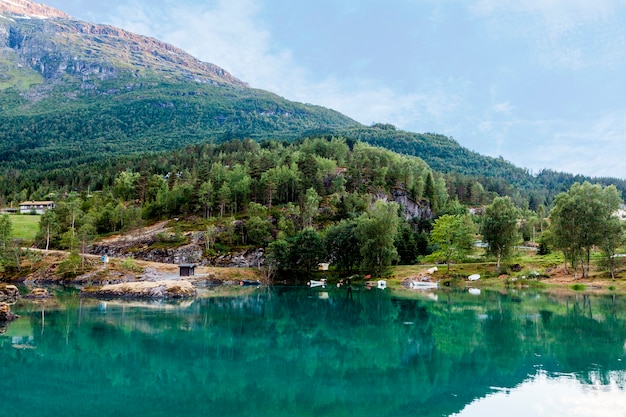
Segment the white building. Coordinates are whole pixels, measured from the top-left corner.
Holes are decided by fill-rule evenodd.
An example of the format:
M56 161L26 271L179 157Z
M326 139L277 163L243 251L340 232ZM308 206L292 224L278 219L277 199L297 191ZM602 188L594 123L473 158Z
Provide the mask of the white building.
M46 211L54 208L56 204L52 201L28 201L20 203L20 213L23 214L32 214L30 213L42 214Z

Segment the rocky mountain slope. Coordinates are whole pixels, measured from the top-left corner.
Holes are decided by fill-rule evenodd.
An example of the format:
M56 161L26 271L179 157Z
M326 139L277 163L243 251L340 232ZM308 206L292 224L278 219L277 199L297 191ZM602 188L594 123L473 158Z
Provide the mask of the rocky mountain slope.
M267 138L297 139L308 130L359 125L355 121L337 112L317 106L291 102L269 92L252 88L216 65L200 61L176 47L152 38L138 35L114 27L75 20L64 13L26 0L1 0L0 5L0 167L19 170L60 168L124 154L180 148L193 143L248 137L260 140Z
M63 12L43 4L39 4L28 0L0 0L0 11L5 14L19 16L23 18L70 18L70 16Z
M0 45L4 46L3 55L17 67L26 67L42 76L44 85L54 80L64 80L64 76L69 75L88 81L90 77L101 79L116 78L121 72L137 77L154 72L166 78L179 78L202 82L241 86L247 85L216 65L200 61L178 48L152 38L137 35L112 26L89 23L75 20L63 12L26 0L0 0ZM10 79L4 81L5 87L12 84Z

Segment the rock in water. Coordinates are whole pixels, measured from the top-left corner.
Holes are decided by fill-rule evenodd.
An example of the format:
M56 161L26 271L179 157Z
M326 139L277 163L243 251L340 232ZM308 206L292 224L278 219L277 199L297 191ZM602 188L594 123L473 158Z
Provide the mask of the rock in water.
M32 298L45 298L49 297L49 293L47 289L43 288L34 288L27 297Z
M19 316L11 312L9 304L8 304L4 302L0 302L0 322L5 322L12 321L18 318Z
M19 295L19 291L17 287L13 285L5 284L0 284L0 301L3 301L8 300L13 302L17 299Z
M81 291L82 296L102 298L122 298L145 299L162 299L185 298L190 298L196 296L196 290L191 283L187 281L169 280L170 281L139 282L107 285L100 287L94 287L86 288Z

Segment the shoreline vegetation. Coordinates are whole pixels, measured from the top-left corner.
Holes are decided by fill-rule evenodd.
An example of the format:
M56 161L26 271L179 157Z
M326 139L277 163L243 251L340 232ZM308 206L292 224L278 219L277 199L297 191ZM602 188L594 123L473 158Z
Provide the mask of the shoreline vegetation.
M349 277L336 271L314 271L308 276L301 274L284 274L269 280L263 268L248 268L197 266L194 275L180 277L179 265L126 258L111 258L105 268L99 255L85 255L85 270L72 277L65 277L59 273L59 266L72 255L67 251L51 250L25 249L29 259L23 263L23 274L10 280L4 279L0 286L15 285L26 287L21 291L28 291L33 288L61 285L81 289L81 296L99 298L187 298L196 296L195 291L190 291L191 285L195 288L239 288L241 282L258 282L264 285L285 284L306 286L307 280L326 278L328 286L335 287L337 283L348 283L355 287L363 287L379 279L363 274L355 274ZM626 282L621 279L613 279L605 272L593 271L588 278L564 273L562 263L539 261L529 262L529 256L514 259L526 264L515 263L508 265L508 272L496 274L496 262L464 263L451 265L450 270L446 271L445 265L437 264L399 265L390 267L384 277L387 289L400 292L404 295L421 292L407 288L402 283L410 279L426 279L439 284L439 289L449 289L470 288L500 291L511 289L531 289L553 293L571 294L576 293L611 294L626 295ZM183 297L163 295L156 290L165 288L167 281L182 283L188 291ZM473 274L480 274L481 278L475 282L466 279ZM96 292L101 288L107 288L107 296ZM133 296L133 291L143 291L143 296ZM147 284L152 284L153 292L151 297ZM436 265L437 271L431 271Z
M480 281L471 281L472 287L517 288L568 288L574 291L623 291L626 243L622 221L626 218L621 192L613 185L575 183L552 199L532 199L484 188L474 180L455 182L449 177L433 171L424 161L343 137L318 137L291 143L268 141L261 144L248 140L199 145L153 158L138 159L101 173L106 181L91 189L90 181L72 191L22 193L12 207L27 198L52 206L37 217L0 215L0 280L36 285L61 283L83 287L178 278L177 264L193 264L198 270L197 283L292 282L303 284L309 279L327 278L329 285L350 277L354 285L385 278L391 288L400 288L405 280L437 282L439 286L466 287L470 275L480 274ZM31 220L29 227L15 220ZM146 267L141 260L158 262ZM206 265L228 268L201 269ZM425 271L437 264L437 272ZM60 249L68 252L52 252L47 249ZM38 231L32 235L36 219Z

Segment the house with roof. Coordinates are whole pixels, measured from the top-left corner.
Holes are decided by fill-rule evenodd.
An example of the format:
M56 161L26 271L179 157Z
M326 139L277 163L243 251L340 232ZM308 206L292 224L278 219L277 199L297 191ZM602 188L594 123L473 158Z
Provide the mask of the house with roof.
M52 201L28 201L20 203L20 214L31 214L33 213L38 214L42 214L49 210L55 208L55 203Z

